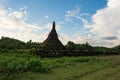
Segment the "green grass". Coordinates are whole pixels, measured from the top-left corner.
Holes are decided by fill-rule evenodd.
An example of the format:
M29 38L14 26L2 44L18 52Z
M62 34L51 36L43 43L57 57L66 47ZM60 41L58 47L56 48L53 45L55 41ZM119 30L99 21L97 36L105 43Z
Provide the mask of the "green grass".
M52 58L41 58L37 56L33 56L28 53L21 54L15 53L10 54L8 53L0 53L0 80L119 80L120 78L120 55L106 56L98 56L80 57L70 57Z

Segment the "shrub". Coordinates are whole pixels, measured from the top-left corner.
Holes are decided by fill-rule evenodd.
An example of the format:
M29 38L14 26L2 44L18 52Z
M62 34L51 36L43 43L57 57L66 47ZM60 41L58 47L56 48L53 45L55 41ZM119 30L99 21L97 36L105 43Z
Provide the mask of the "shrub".
M22 55L21 53L21 55L17 55L16 57L16 55L12 56L13 55L7 56L3 55L5 56L2 55L2 59L3 58L0 62L0 72L6 73L10 73L8 72L13 73L17 73L29 71L38 72L49 72L50 70L51 69L47 66L45 66L45 64L41 62L41 59L37 57L28 55L26 54Z
M29 70L35 72L49 72L50 70L50 68L44 65L38 57L38 59L36 58L31 58L28 62L27 60L26 66L28 70L29 72Z

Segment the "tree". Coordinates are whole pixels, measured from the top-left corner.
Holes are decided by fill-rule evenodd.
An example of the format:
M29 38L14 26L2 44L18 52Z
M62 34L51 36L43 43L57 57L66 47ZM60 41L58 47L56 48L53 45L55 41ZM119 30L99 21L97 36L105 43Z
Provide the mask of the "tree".
M70 41L69 41L66 46L65 46L67 50L75 50L75 46L74 42Z
M84 50L92 50L92 46L88 44L90 43L86 42L86 44L84 46Z

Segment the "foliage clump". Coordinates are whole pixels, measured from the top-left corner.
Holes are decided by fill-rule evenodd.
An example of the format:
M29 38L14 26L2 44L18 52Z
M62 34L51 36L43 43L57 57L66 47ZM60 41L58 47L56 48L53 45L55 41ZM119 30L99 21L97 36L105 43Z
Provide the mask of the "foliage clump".
M41 44L36 42L32 42L32 40L31 40L26 43L22 41L12 38L6 37L1 37L0 42L0 47L2 50L5 49L13 50L20 49L29 49L41 47Z
M18 73L30 71L35 72L47 72L47 74L50 70L48 66L45 66L45 64L41 62L41 58L39 58L36 56L35 56L28 54L15 54L17 53L11 54L4 54L6 53L2 54L0 58L1 58L0 65L0 72L7 74L14 73Z

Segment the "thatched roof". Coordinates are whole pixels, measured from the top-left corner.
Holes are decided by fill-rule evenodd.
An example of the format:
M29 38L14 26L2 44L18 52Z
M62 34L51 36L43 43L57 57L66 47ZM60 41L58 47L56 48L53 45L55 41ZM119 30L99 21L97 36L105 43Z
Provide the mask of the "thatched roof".
M60 40L59 41L58 37L55 27L55 22L53 22L52 30L51 31L48 36L48 37L43 43L43 49L48 50L60 50L64 49L64 47Z

